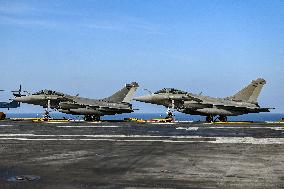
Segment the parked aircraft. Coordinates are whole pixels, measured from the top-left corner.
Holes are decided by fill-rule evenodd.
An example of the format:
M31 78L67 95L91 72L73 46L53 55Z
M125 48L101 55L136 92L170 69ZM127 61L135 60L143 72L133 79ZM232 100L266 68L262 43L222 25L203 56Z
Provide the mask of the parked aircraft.
M38 92L24 96L15 96L14 100L18 102L36 105L46 108L45 117L49 117L49 109L55 109L61 112L69 114L78 115L84 115L86 121L99 120L101 116L106 115L110 115L133 112L132 106L129 102L132 100L133 96L139 85L135 81L130 84L126 84L125 87L120 90L111 96L106 98L100 99L94 99L79 97L78 95L74 96L51 90L42 90Z
M20 107L20 103L13 100L14 101L6 102L0 102L0 108L7 108L9 110L11 108L16 108ZM17 92L19 91L12 91L14 95L15 95L19 94ZM21 89L21 84L20 87L19 92ZM5 90L0 90L0 91L4 91Z
M237 93L235 95L223 98L217 98L206 96L199 94L194 94L186 92L172 88L165 88L158 91L145 96L136 97L134 100L142 102L165 106L166 107L175 109L180 112L188 114L197 115L201 115L206 116L206 121L210 122L214 120L214 116L219 116L218 119L223 122L227 121L227 116L233 116L251 113L268 112L273 108L263 108L258 105L257 99L260 93L263 86L267 82L263 79L259 78L254 80L247 86L243 89Z

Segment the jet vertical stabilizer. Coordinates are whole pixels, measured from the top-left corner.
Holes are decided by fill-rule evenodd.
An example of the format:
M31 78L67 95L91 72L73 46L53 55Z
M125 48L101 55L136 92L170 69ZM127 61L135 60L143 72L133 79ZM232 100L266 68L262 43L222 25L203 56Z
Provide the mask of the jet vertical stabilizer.
M134 82L130 83L132 84L126 84L125 87L120 90L111 96L103 99L104 101L115 102L122 102L129 103L132 99L135 92L139 86L138 83Z
M240 101L253 103L257 103L257 99L261 91L261 90L266 82L264 79L260 78L259 78L255 80L254 80L247 86L243 89L234 95L226 98L228 99L236 101Z

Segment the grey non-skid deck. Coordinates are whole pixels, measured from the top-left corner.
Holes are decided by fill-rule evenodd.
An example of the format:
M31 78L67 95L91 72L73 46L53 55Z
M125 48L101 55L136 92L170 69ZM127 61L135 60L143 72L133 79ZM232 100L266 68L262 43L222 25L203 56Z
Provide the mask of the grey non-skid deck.
M250 124L225 124L217 125L197 123L158 124L125 122L95 123L76 122L60 123L33 123L29 121L12 122L8 121L0 121L0 188L58 188L62 189L85 188L284 188L284 124L266 124L262 123ZM19 175L32 175L39 176L41 180L29 181L7 181L7 179Z

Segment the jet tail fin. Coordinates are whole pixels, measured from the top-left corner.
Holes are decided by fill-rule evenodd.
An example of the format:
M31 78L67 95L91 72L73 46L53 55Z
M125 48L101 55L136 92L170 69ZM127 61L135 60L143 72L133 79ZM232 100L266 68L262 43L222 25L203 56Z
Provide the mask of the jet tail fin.
M257 103L257 99L263 87L266 83L265 79L259 78L255 80L254 80L248 85L244 88L234 95L226 98L228 99L238 101L249 102L253 103Z
M139 86L138 83L134 82L133 82L129 84L124 85L126 86L120 90L112 95L112 96L105 98L103 100L111 102L122 102L129 103L132 99L133 97L135 92Z

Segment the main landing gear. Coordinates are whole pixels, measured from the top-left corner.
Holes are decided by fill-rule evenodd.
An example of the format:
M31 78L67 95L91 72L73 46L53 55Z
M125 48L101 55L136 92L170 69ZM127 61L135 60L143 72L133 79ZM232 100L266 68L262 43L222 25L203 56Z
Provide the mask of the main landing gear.
M46 109L44 112L43 117L45 119L50 119L51 118L50 113L50 111Z
M221 116L221 115L214 120L214 116L213 115L210 115L206 116L206 122L212 122L217 120L217 119L221 122L227 122L227 116Z
M227 116L219 116L218 118L220 122L227 122Z
M85 115L84 120L87 121L100 121L100 116L96 115Z

